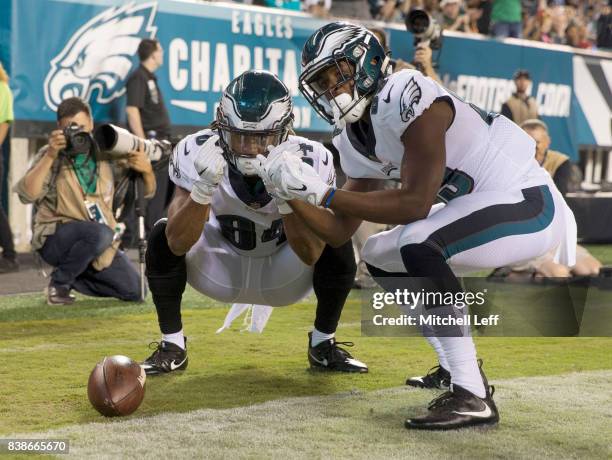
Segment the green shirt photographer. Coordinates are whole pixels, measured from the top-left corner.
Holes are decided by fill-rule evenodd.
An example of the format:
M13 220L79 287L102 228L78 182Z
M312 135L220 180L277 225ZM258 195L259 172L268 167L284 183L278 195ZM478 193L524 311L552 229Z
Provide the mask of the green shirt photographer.
M75 283L89 266L99 272L114 265L118 256L117 251L120 241L115 234L117 226L113 213L114 177L110 162L96 160L94 143L90 135L93 130L93 121L89 106L78 98L71 98L62 102L58 108L58 129L50 132L48 144L40 149L27 173L13 188L23 203L34 203L36 207L33 229L32 248L39 251L45 260L56 268L53 273L49 291L48 304L63 304L72 303L69 292L72 287L82 292ZM151 164L141 144L139 150L128 152L127 167L142 174L146 198L155 194L156 184ZM78 246L79 238L90 229L92 235L81 246L94 245L78 256L68 254L73 246ZM78 222L83 223L81 230L46 244L52 236L68 232L68 226ZM95 279L89 281L87 295L106 295L95 290ZM65 268L61 265L73 263L78 257L85 266ZM79 152L76 145L82 143L87 146L84 152ZM54 247L52 251L49 246L60 246L61 250ZM73 141L69 146L67 136ZM123 298L119 295L109 294L114 297Z

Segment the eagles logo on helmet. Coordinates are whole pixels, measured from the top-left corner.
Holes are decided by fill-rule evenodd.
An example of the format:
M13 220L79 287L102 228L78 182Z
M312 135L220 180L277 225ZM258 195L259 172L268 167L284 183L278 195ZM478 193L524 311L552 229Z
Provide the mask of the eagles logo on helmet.
M292 102L288 89L278 77L268 71L247 71L233 80L222 94L214 127L219 133L220 143L230 167L245 176L257 176L256 161L257 154L266 154L268 145L276 146L286 140L293 123Z
M361 118L378 86L378 81L390 73L389 57L375 35L363 27L345 22L335 22L326 25L314 33L307 41L302 50L302 73L299 80L299 89L312 106L330 124L340 125L344 122L352 123ZM332 66L336 66L338 74L342 77L330 88L318 84L319 77ZM335 91L348 83L352 86L352 94L343 93L336 96ZM346 68L351 68L351 73L347 75Z

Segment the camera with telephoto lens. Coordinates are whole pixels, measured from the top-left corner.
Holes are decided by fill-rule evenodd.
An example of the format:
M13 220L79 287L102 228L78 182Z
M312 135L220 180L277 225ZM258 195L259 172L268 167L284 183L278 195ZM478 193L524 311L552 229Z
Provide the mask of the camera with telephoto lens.
M94 138L99 147L101 160L111 161L125 159L130 151L135 151L139 149L139 144L142 144L147 155L151 161L158 161L165 157L170 155L172 147L169 141L152 139L148 140L137 137L125 129L111 124L105 124L98 127L95 132Z
M62 151L66 156L71 157L81 154L86 154L90 152L93 146L94 140L89 132L83 130L78 124L73 122L62 130L66 140L66 148Z
M440 26L425 10L419 9L412 9L405 18L405 24L406 28L414 37L414 46L424 42L433 50L439 50L442 46L442 30Z

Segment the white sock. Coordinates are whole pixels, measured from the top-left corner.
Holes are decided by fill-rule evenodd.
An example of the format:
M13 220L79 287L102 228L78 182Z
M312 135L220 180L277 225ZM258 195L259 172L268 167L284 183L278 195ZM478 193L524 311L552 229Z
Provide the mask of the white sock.
M312 332L311 341L311 347L314 347L324 341L329 340L335 337L335 333L328 334L318 331L315 327Z
M169 334L162 334L162 340L168 342L172 343L178 346L182 349L185 349L185 343L184 338L183 331L181 328L181 330L175 333Z
M480 371L478 366L475 347L471 336L465 337L438 337L448 363L451 376L451 383L458 385L481 398L485 398L486 392Z
M449 365L445 354L441 344L437 337L432 335L433 336L426 336L425 338L429 343L435 351L437 353L438 359L440 366L444 368L445 370L449 371Z

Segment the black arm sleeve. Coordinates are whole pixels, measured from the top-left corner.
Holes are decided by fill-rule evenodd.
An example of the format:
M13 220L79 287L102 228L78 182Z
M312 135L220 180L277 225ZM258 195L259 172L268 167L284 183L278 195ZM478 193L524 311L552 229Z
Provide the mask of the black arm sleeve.
M144 106L146 90L146 81L139 75L132 75L127 82L127 86L126 90L127 94L127 106L131 106L139 108L143 108Z
M504 103L502 106L501 110L501 114L509 119L513 121L513 116L508 104Z

